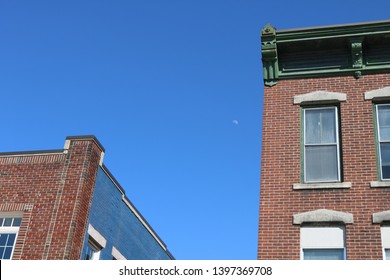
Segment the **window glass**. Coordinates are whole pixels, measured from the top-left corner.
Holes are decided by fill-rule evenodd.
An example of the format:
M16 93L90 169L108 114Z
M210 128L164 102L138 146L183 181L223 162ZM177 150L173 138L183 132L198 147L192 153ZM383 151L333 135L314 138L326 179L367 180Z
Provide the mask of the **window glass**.
M390 260L390 225L382 225L381 228L381 232L382 246L385 260Z
M88 242L88 244L86 249L85 260L99 260L100 256L100 252L101 248L90 238Z
M19 218L14 218L12 226L20 226L21 224L21 220L23 219Z
M1 218L0 219L0 259L11 259L12 257L13 250L16 242L17 233L18 233L22 218L14 218L10 217L4 218L5 217Z
M85 261L86 260L93 260L94 258L94 253L95 253L94 249L90 246L88 244L86 251Z
M11 259L11 256L12 252L16 237L16 234L8 234L4 233L6 234L0 234L0 259Z
M302 252L301 258L305 260L341 260L345 259L345 227L336 225L328 226L312 226L309 225L301 227L300 232L300 244Z
M335 143L336 141L335 113L335 111L332 107L327 109L323 109L307 110L306 113L306 144L318 144Z
M381 164L382 178L385 179L390 179L390 143L381 143L380 146Z
M380 132L379 135L380 141L390 141L390 105L380 105L382 106L378 106L378 124Z
M380 163L381 179L390 179L390 105L377 105L377 119L378 137L379 143L378 143L380 159Z
M304 109L304 178L305 182L321 182L338 181L340 180L339 169L339 151L337 117L337 107L321 107L319 108L308 108Z
M5 217L3 226L11 226L12 224L12 222L13 218L6 218Z
M0 234L0 246L5 246L7 244L8 236L7 234Z
M385 258L386 260L390 260L390 249L385 249Z
M338 176L337 150L337 146L310 146L306 148L306 181L324 181L337 180Z
M343 260L344 258L344 249L304 249L303 252L303 259L306 260Z

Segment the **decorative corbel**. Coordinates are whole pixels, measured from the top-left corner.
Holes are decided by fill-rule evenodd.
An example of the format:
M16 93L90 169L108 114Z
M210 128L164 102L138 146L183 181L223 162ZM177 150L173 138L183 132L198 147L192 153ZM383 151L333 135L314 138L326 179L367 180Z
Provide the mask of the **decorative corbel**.
M276 41L276 29L269 24L268 24L262 29L261 34L262 57L263 65L263 76L265 85L272 86L276 84L278 79L278 71L279 73L278 64L277 52Z
M355 70L356 68L355 74L355 78L359 79L361 75L361 71L357 69L362 69L364 65L363 62L363 53L362 49L363 37L354 37L349 39L351 52L352 58L352 66Z

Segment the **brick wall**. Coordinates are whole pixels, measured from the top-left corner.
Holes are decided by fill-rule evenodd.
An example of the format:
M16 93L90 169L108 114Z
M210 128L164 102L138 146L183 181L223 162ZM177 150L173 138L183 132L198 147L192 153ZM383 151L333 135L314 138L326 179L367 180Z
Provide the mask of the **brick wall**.
M114 246L126 259L141 260L156 260L171 259L172 257L167 250L165 245L150 228L137 211L124 202L128 200L125 196L123 189L117 187L113 181L102 168L99 168L97 176L94 194L92 201L90 214L88 222L106 239L106 246L100 251L100 259L109 260L113 258L112 251ZM83 256L85 255L88 242L88 233L84 240Z
M11 212L21 213L23 218L14 252L13 259L80 259L83 244L96 175L102 149L91 137L82 138L78 137L69 137L70 144L68 150L31 153L0 154L0 213Z
M373 110L372 101L364 101L364 92L384 87L390 86L390 74L378 74L374 75L364 75L359 80L350 76L306 79L282 80L272 87L265 87L264 92L263 131L262 149L259 236L258 253L258 259L300 259L300 227L291 223L293 214L320 209L324 209L353 213L355 223L346 225L346 246L348 259L382 259L380 225L372 223L372 213L390 210L390 188L370 188L370 181L377 181L376 164L376 156L374 135ZM293 97L302 94L314 91L325 91L338 92L347 94L347 102L340 102L343 179L346 182L352 182L352 187L348 189L308 190L292 190L292 184L300 182L300 144L300 105L293 105Z

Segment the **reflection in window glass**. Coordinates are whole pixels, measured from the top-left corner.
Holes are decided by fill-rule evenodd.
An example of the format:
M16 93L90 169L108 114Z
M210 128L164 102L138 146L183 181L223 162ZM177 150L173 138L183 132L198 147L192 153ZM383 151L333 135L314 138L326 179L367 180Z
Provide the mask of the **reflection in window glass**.
M377 120L379 147L380 160L381 172L381 179L390 179L390 105L377 105Z
M11 226L12 224L12 222L13 218L6 218L5 217L3 226Z
M304 182L331 182L340 181L339 162L339 144L338 135L337 112L337 107L321 107L317 108L308 108L304 109Z
M0 259L12 259L12 256L13 252L16 242L17 236L21 222L22 218L2 217L4 218L0 218Z
M101 249L98 244L97 244L90 238L88 242L87 248L86 249L86 253L84 259L87 260L99 260L100 256L100 253Z
M21 224L21 220L23 219L19 218L14 218L12 225L13 226L20 226Z
M11 259L12 253L16 238L16 234L15 233L11 234L5 234L0 234L0 259Z
M303 252L304 260L343 260L344 258L344 249L304 249Z
M390 260L390 249L385 249L385 258L386 260Z

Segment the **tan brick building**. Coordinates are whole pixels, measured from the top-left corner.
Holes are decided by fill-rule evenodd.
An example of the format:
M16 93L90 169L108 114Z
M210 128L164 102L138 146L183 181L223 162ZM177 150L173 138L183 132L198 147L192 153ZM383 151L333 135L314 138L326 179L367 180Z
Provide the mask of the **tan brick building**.
M390 21L285 30L277 30L268 24L262 31L262 55L264 74L264 98L259 229L258 259L390 259L390 42Z

